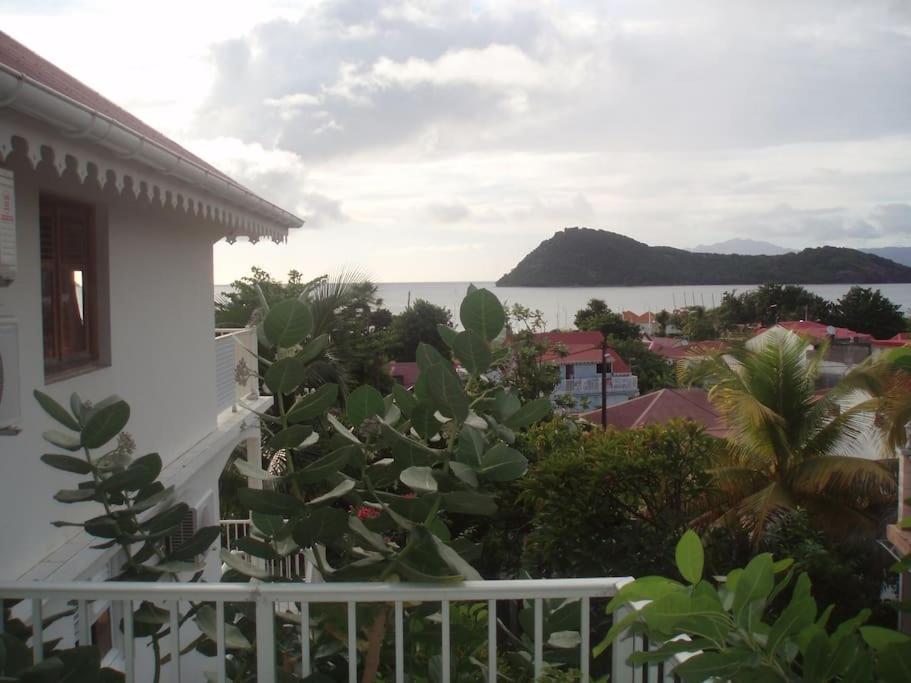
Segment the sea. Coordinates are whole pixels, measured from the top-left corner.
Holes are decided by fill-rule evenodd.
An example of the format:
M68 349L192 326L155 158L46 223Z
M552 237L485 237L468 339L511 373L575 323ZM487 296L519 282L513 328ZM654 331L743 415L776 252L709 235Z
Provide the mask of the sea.
M505 304L518 304L541 311L546 322L547 329L572 329L575 313L594 298L604 300L610 308L616 311L630 310L639 313L696 305L710 308L719 304L725 291L743 292L755 289L758 285L651 286L645 287L498 287L494 282L474 282L475 286L489 288ZM378 295L382 298L384 306L394 313L399 313L418 298L450 309L457 321L459 306L469 287L469 282L410 282L406 283L378 283ZM862 286L881 290L882 294L901 307L907 315L911 310L911 284L866 284ZM853 285L827 285L802 285L808 290L828 300L836 301ZM215 297L231 289L230 285L215 285Z

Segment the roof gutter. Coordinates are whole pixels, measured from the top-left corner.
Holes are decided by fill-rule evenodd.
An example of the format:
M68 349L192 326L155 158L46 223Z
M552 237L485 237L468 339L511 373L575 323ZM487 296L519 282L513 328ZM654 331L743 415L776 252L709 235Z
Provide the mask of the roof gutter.
M22 73L0 64L0 107L9 107L48 123L70 138L83 139L111 150L120 157L136 161L188 185L198 188L241 207L286 228L297 228L303 224L303 220L253 193L234 181L216 174L195 161L168 149L156 142L107 116L72 99Z

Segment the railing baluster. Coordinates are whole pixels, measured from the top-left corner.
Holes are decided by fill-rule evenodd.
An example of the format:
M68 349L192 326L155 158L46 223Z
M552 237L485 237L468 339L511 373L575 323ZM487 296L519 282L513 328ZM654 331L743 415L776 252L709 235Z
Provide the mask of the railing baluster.
M349 683L357 683L357 659L356 636L356 603L349 601L347 604L347 621L348 643L348 657Z
M217 648L216 659L216 674L218 683L226 683L226 656L225 627L225 605L223 600L216 600L216 644Z
M257 650L257 680L264 681L274 681L276 674L274 639L274 605L266 596L258 595L256 603L256 628Z
M91 635L89 615L88 602L85 600L78 600L77 605L78 637L80 646L86 646L91 645Z
M586 683L589 681L590 669L590 654L591 650L590 641L590 598L586 596L581 599L580 632L581 637L580 652L580 667L582 683Z
M172 600L170 606L170 616L171 672L171 680L176 683L180 683L181 679L180 666L180 645L179 622L179 600Z
M497 646L496 637L497 631L496 600L492 599L488 601L488 683L497 683Z
M128 599L121 603L122 608L123 630L123 649L125 668L125 675L126 683L132 683L136 680L133 613L132 609L133 601Z
M540 598L534 598L534 663L535 681L541 678L543 671L543 600Z
M33 658L35 664L39 663L44 660L43 645L43 624L42 603L41 599L32 599L32 613L33 635Z
M302 602L300 607L301 625L301 661L302 675L305 677L311 674L311 654L310 631L310 614L308 602Z
M634 668L627 664L627 659L635 650L635 641L627 629L612 642L612 672L611 679L612 683L632 683L634 679ZM616 610L613 615L614 623L620 622L629 612L629 607L623 607Z
M404 648L404 609L402 601L395 601L395 669L396 683L404 683L405 677Z
M451 657L450 626L450 602L443 599L441 607L442 633L442 655L441 659L442 669L442 683L450 683L451 673L451 665L450 661Z

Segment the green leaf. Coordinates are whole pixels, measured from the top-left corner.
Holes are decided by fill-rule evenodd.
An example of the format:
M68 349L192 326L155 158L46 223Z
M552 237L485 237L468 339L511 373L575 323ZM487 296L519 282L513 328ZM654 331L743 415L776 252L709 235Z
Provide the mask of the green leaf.
M289 394L293 392L306 380L307 374L306 366L301 361L294 357L287 357L276 361L266 370L264 378L265 383L274 394Z
M527 470L528 463L526 458L519 452L503 444L497 444L485 453L482 459L479 473L486 481L501 482L512 481L524 475Z
M307 335L311 332L313 324L312 314L309 306L296 299L287 299L271 306L263 322L263 329L270 342L277 346L287 348L300 344Z
M88 520L84 522L83 527L87 533L96 537L112 539L117 538L121 532L116 521L107 515L103 515Z
M509 428L514 429L521 429L532 425L540 421L552 413L553 409L552 405L549 399L545 398L541 398L528 402L504 420L504 424Z
M471 330L466 330L456 335L451 345L456 356L467 370L473 375L478 375L487 371L492 361L491 352L486 341L477 333Z
M684 592L688 589L682 584L674 580L659 576L645 576L623 585L616 595L608 604L606 610L608 614L613 613L616 609L632 602L645 600L654 601L670 593Z
M438 488L437 482L430 467L422 466L411 466L402 471L400 475L400 481L413 490L421 492L435 492Z
M356 484L354 480L347 478L343 480L327 493L312 499L307 502L308 505L318 505L325 502L331 501L344 496L354 490Z
M50 466L63 471L79 474L90 474L93 468L83 459L60 454L45 454L41 456L41 460Z
M548 646L558 649L573 649L578 648L581 642L581 634L577 631L558 631L551 634L547 641Z
M213 641L217 641L218 631L216 617L216 610L210 605L204 605L199 608L194 616L194 620L200 631ZM224 623L224 642L226 650L251 650L253 646L236 625L229 623Z
M447 346L454 349L454 343L458 333L452 328L446 325L441 324L437 324L437 330L440 337Z
M473 488L477 488L478 484L478 479L477 474L474 468L464 463L456 461L452 461L449 463L452 473L459 479Z
M426 370L422 376L426 376L428 389L432 399L441 413L462 423L468 416L470 403L461 383L450 365L437 364Z
M195 573L204 569L206 565L204 563L200 563L189 561L169 561L154 565L147 565L146 569L155 573L162 574L176 574L184 572L191 572Z
M489 516L495 514L497 510L496 500L494 496L473 491L455 491L442 494L442 506L447 512L454 513Z
M299 361L304 364L310 363L324 353L329 348L330 338L328 333L323 333L308 342L296 356Z
M503 390L496 392L494 397L495 405L495 411L500 419L504 422L521 409L522 405L519 399L513 393Z
M876 663L876 670L880 680L885 681L911 681L911 644L904 642L886 646L877 652Z
M456 457L459 462L475 467L480 466L481 460L486 446L482 432L475 428L465 424L460 431L458 441L456 452Z
M433 535L432 540L440 557L451 570L457 572L466 580L482 580L482 577L477 570L452 548L435 535Z
M429 466L442 460L442 452L429 448L421 442L403 434L383 423L381 429L385 443L391 450L396 463L403 468L414 465L423 466Z
M82 432L83 444L90 449L99 448L118 435L126 425L130 416L130 407L126 402L118 399L99 409L93 410L87 420Z
M411 416L411 424L421 437L428 440L435 436L439 431L441 424L436 417L436 410L431 404L425 401L415 403Z
M495 295L486 289L478 289L468 294L464 299L460 307L460 319L464 328L475 332L488 341L494 340L501 332L505 324L506 318L504 309Z
M142 529L153 533L174 527L180 524L186 515L189 509L188 504L181 502L160 512L141 523Z
M79 451L82 447L82 441L79 435L73 435L54 430L49 430L42 433L43 438L51 444L72 452Z
M421 372L425 372L435 365L443 365L451 367L451 363L433 346L424 342L420 342L416 350L416 361Z
M251 536L243 536L234 540L233 549L235 549L261 559L274 560L279 559L279 556L271 544Z
M675 554L677 568L685 580L694 585L698 583L702 578L704 562L704 553L701 541L696 533L688 529L677 544Z
M162 464L160 456L156 453L150 453L139 458L131 463L128 468L103 480L97 488L101 491L109 492L128 491L137 491L151 484L161 472Z
M96 488L81 488L83 489L71 490L60 490L52 497L60 503L72 503L81 502L93 499L96 493Z
M268 514L281 515L289 515L300 509L301 503L292 496L274 491L245 488L240 488L237 492L238 501L245 507L252 511Z
M298 482L307 484L321 481L332 474L341 470L352 459L362 454L361 448L352 444L340 448L333 451L291 475Z
M870 647L879 652L891 645L898 644L907 644L911 643L911 638L907 635L894 630L876 626L863 626L859 629L863 639Z
M285 520L280 516L256 512L251 513L251 520L254 528L266 536L273 537L278 536L285 526Z
M272 451L299 448L313 433L313 428L307 425L294 424L276 433L267 440L267 448Z
M392 394L396 403L407 418L411 417L413 409L417 402L412 393L399 384L394 384L392 388Z
M324 414L336 402L338 394L338 384L323 384L314 391L299 397L285 415L289 423L294 423L313 419Z
M341 436L360 447L361 443L357 437L343 424L332 414L327 414L326 419L334 430Z
M263 481L272 481L280 478L241 458L236 458L233 463L236 470L243 476Z
M53 419L65 427L73 431L79 432L80 428L78 421L71 416L61 405L48 395L35 389L33 395L43 410Z
M787 637L800 631L813 624L816 617L817 609L815 601L809 597L793 599L774 623L768 636L767 647L769 654L774 653L785 641Z
M350 422L356 426L361 425L368 417L381 416L385 414L385 406L382 395L374 387L365 384L357 388L349 395L346 403L347 415Z
M674 674L687 682L700 682L712 679L725 680L737 680L736 674L753 659L753 652L744 648L729 648L722 652L702 652L677 665L674 669Z
M348 516L348 522L349 528L360 536L365 540L376 550L386 554L389 550L385 540L382 535L368 529L361 519L356 516Z
M266 569L260 568L247 561L224 548L220 549L220 558L224 564L228 565L228 567L246 576L262 580L270 577L270 573Z
M331 507L319 507L317 508L309 508L306 514L297 517L294 521L292 532L293 539L303 548L309 547L315 544L334 540L349 530L348 516L344 511Z
M771 554L763 553L753 558L744 569L743 573L737 582L732 610L739 623L740 617L746 608L752 603L758 601L765 601L774 586L773 563Z

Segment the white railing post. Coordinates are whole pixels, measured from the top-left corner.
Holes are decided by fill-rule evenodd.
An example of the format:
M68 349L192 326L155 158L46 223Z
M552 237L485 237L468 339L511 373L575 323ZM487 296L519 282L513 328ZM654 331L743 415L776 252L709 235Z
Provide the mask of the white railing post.
M224 601L219 599L216 603L216 655L217 659L216 664L216 674L218 683L226 683L226 658Z
M611 683L634 683L634 670L627 662L628 657L635 651L635 644L633 635L627 629L612 642L612 662ZM629 607L621 607L613 613L614 623L620 622L630 611Z
M541 598L534 598L534 671L535 681L539 680L543 673L543 602Z
M442 683L450 683L451 673L451 649L450 626L450 601L444 600L441 605L442 647L441 661L442 675Z
M591 652L590 637L590 598L587 596L582 598L580 606L580 634L581 638L580 647L580 670L582 683L588 683L590 674L590 656Z
M357 649L356 602L352 601L347 601L347 634L349 683L357 683Z
M405 679L404 646L404 634L403 619L404 607L402 601L395 601L395 671L396 683L404 683Z
M497 665L496 618L496 600L488 600L488 683L497 683Z
M134 683L136 679L135 662L134 630L133 619L133 601L128 599L122 602L123 635L123 652L125 668L125 677L126 683Z
M39 597L32 600L33 649L33 658L36 665L44 660L43 646L43 624L42 601Z
M171 657L170 664L170 669L171 673L170 680L174 683L180 683L181 679L180 666L179 600L172 600L170 607L170 653Z
M274 629L274 609L272 601L266 595L258 594L256 598L256 631L257 653L257 681L274 681L276 675Z
M305 677L311 674L310 612L308 602L302 602L300 606L301 628L301 663L302 675Z

